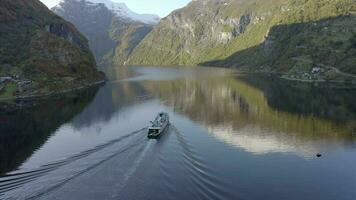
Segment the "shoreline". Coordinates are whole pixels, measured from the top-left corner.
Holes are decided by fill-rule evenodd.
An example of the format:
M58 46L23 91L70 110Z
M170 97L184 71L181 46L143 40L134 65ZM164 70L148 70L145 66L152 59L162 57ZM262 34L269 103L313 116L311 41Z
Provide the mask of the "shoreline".
M312 80L296 78L288 77L288 74L283 72L268 72L248 70L240 70L236 68L232 68L219 66L215 66L205 65L207 66L201 65L163 65L161 66L156 66L159 67L165 67L170 68L174 67L183 68L191 68L198 67L209 68L226 69L234 71L232 72L236 72L239 74L255 74L268 75L272 75L281 79L292 81L307 83L321 83L342 84L348 84L348 82L343 80ZM339 74L345 77L347 77L351 78L355 80L354 84L352 80L351 85L354 86L350 88L356 88L356 75L342 72L336 68L332 67ZM142 64L138 65L121 65L124 67L155 67L155 65L147 65Z
M106 79L102 79L104 80L97 81L87 84L86 84L76 87L69 89L62 90L53 92L49 92L41 94L31 95L18 96L7 98L0 98L0 103L2 103L10 101L23 100L40 99L42 98L54 96L64 94L81 90L91 88L91 87L106 83L107 81Z
M266 72L248 71L240 71L237 69L233 70L238 74L243 75L250 75L255 74L269 76L274 76L274 77L288 81L293 81L297 82L313 84L314 83L323 83L338 84L342 84L346 86L346 84L351 84L351 87L348 88L356 88L356 83L351 82L351 83L341 80L310 80L295 78L285 76L288 74L277 72Z
M328 80L308 80L292 78L280 76L277 77L280 79L282 79L286 81L291 81L300 83L313 84L319 84L317 83L324 84L329 84L332 86L342 89L356 89L356 83L349 83L344 81ZM337 87L338 86L340 87Z

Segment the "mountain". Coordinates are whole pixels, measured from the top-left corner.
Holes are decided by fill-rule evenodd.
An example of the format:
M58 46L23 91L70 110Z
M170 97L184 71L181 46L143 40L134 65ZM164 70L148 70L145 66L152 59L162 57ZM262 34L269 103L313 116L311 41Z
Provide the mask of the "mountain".
M0 81L0 98L12 98L15 96L38 95L51 93L57 91L70 89L92 83L104 79L103 73L97 71L94 58L88 47L87 40L76 29L73 25L54 14L44 5L39 0L2 0L0 10L0 76L2 77Z
M52 9L58 15L71 22L88 38L90 47L94 54L99 65L111 64L123 64L132 51L137 45L152 29L153 25L159 21L159 16L146 14L142 15L135 13L128 9L126 5L122 3L115 3L108 0L62 0L57 6Z
M116 15L121 18L128 19L135 21L144 22L142 23L149 24L156 24L159 22L160 18L158 15L150 14L138 14L134 12L127 7L125 3L119 3L108 0L88 0L91 2L97 4L103 4ZM79 1L83 1L81 0L76 0Z
M288 73L292 77L302 77L310 79L323 77L332 79L344 75L354 77L345 73L356 73L356 5L354 0L194 0L184 8L174 11L167 17L162 19L135 49L129 58L127 64L159 65L208 65L230 67L234 67L247 70ZM313 73L319 74L314 76Z

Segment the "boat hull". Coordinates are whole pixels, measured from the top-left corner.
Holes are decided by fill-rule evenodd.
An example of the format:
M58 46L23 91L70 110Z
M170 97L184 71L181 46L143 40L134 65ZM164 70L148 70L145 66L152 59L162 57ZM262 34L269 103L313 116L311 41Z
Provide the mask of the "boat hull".
M150 133L151 128L150 130L149 128L148 138L153 139L159 138L166 130L168 128L169 124L168 123L164 126L162 126L162 128L157 131L159 132L154 133Z
M164 121L160 121L164 123L157 123L157 121L156 121L152 124L159 124L159 126L153 126L148 128L148 138L153 139L159 138L166 130L170 123L168 114L164 113L163 114L161 117L164 117Z

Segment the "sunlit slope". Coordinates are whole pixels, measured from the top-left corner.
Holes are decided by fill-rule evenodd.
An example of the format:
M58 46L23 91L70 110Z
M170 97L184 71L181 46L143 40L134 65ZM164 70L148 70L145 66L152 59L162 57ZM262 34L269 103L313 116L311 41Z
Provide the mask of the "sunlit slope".
M356 31L355 18L356 6L354 0L238 0L203 0L192 2L186 7L176 11L161 21L145 38L135 50L129 60L129 64L182 65L194 65L199 64L232 67L242 67L246 69L289 72L307 70L319 64L336 67L346 72L355 73L355 35Z

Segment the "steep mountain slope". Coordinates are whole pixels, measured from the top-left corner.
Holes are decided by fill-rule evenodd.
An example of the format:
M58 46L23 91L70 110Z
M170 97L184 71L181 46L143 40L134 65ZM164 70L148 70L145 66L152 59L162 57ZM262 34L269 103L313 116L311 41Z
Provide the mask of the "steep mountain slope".
M159 20L159 17L154 15L140 15L133 12L128 9L125 4L114 3L110 1L106 0L62 0L59 5L51 9L56 13L72 23L88 38L90 49L94 52L96 59L100 65L111 64L123 64L132 51L141 40L152 30L152 26Z
M356 73L355 61L356 53L355 47L356 21L356 4L354 0L195 0L184 8L175 11L170 15L162 20L145 38L130 56L128 64L183 65L197 65L195 64L235 67L247 66L246 69L288 72L297 74L303 71L318 70L322 67L324 72L331 69L337 68L345 72Z
M81 86L103 79L102 73L98 72L95 67L95 61L88 47L86 39L77 31L73 25L65 21L51 12L47 7L37 0L2 0L0 10L0 76L2 76L0 96L8 98L25 95L39 95L45 93Z

